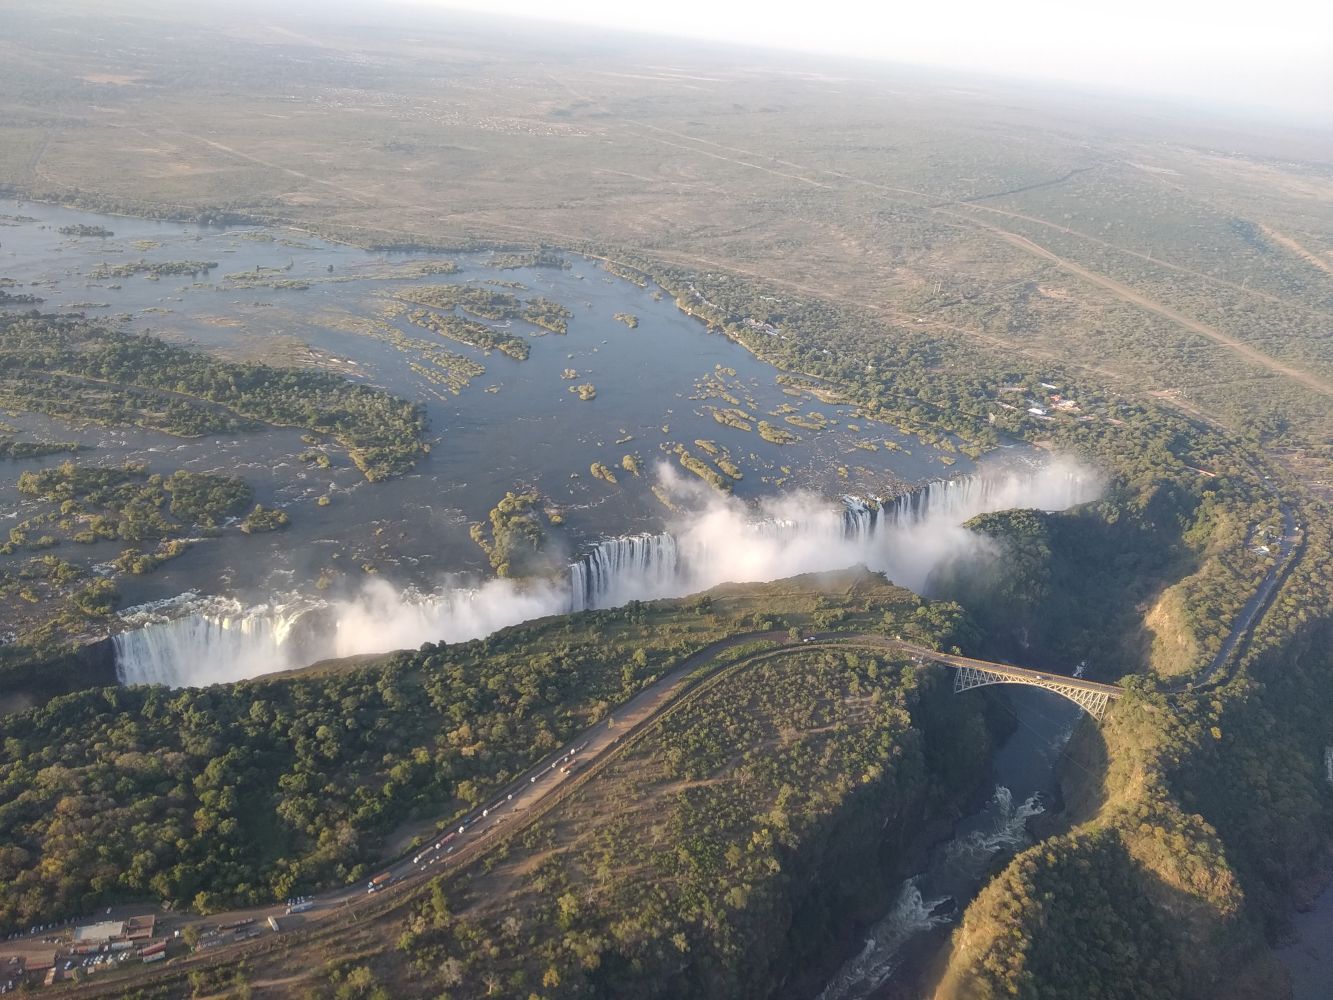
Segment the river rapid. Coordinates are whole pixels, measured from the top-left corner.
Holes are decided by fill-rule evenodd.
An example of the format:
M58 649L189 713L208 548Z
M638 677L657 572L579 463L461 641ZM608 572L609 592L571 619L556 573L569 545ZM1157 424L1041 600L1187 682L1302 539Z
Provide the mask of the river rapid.
M1002 694L1015 719L1015 727L993 757L990 777L975 809L956 824L950 837L932 848L920 870L897 886L887 913L863 931L861 949L842 964L814 1000L900 1000L927 995L922 971L947 947L947 929L953 927L998 864L1034 843L1027 823L1057 805L1057 764L1082 711L1062 697L1038 688L1007 686Z

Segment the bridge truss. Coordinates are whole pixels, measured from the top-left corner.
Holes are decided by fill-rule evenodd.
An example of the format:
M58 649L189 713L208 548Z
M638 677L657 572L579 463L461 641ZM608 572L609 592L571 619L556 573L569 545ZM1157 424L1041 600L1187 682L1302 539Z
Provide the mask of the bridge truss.
M983 686L1008 683L1040 687L1054 692L1073 702L1099 721L1103 716L1113 694L1109 691L1095 689L1074 679L1050 675L1043 675L1028 671L999 671L970 666L955 666L955 692L960 692Z

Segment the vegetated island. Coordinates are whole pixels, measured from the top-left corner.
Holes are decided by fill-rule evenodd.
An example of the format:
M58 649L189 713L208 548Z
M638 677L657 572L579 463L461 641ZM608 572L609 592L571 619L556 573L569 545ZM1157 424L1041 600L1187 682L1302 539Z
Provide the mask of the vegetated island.
M81 224L73 224L59 227L57 231L62 235L82 237L90 237L109 238L114 236L114 232L104 226Z
M408 471L424 451L425 411L417 404L324 372L228 362L145 335L130 334L79 315L0 315L0 405L17 410L30 410L59 418L144 427L187 436L255 429L263 423L301 427L327 434L342 444L365 477L373 482Z
M68 460L56 467L22 472L17 489L29 501L29 515L12 526L0 547L0 555L28 556L15 570L0 570L0 597L12 602L8 625L15 631L0 651L0 686L23 687L34 671L42 671L42 660L61 653L70 639L104 627L118 599L117 576L147 574L203 539L220 535L225 524L244 514L255 496L249 483L237 477L180 470L168 475L149 474L146 464L131 462L118 466L84 466ZM78 550L114 540L126 543L117 556L96 567ZM43 690L59 690L76 679L56 666L48 666L50 675L39 679Z
M573 315L572 311L556 302L540 297L523 300L513 295L475 286L452 284L442 284L427 286L406 286L395 293L397 298L439 310L451 310L456 308L483 319L494 320L522 320L556 333L567 333L567 322Z

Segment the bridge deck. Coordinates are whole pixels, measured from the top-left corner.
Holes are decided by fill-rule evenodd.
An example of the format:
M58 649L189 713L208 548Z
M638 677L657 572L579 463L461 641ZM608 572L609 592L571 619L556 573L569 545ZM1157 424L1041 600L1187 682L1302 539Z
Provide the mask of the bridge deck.
M857 636L857 643L886 648L951 667L956 671L955 690L960 692L997 683L1014 683L1043 688L1065 697L1096 718L1101 719L1109 703L1123 696L1122 688L1061 674L1049 674L1041 671L941 652L910 643L881 636Z
M1036 683L1040 682L1055 683L1093 693L1104 694L1111 698L1119 698L1123 693L1122 689L1115 686L1061 674L1052 674L1020 667L943 653L900 641L896 641L892 644L907 652L960 668L969 668L1007 676L1024 683Z

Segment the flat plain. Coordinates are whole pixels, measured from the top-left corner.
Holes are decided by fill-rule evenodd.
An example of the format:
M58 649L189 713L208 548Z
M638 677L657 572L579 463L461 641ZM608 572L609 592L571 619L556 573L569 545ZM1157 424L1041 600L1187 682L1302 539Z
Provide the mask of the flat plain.
M356 242L461 245L541 242L746 277L785 301L854 303L888 338L902 324L994 351L1071 365L1197 411L1238 432L1282 442L1287 462L1312 484L1327 486L1333 423L1333 290L1333 168L1326 138L1295 127L1252 126L1164 106L1125 107L1091 94L1041 92L986 79L938 78L859 63L832 64L741 49L688 49L677 44L448 19L385 8L374 23L337 9L319 21L247 8L225 16L202 11L188 28L169 19L169 5L146 5L139 14L86 18L90 6L67 2L16 12L0 45L0 182L15 192L77 199L87 207L187 217L230 211L280 218ZM109 44L88 46L92 30Z

